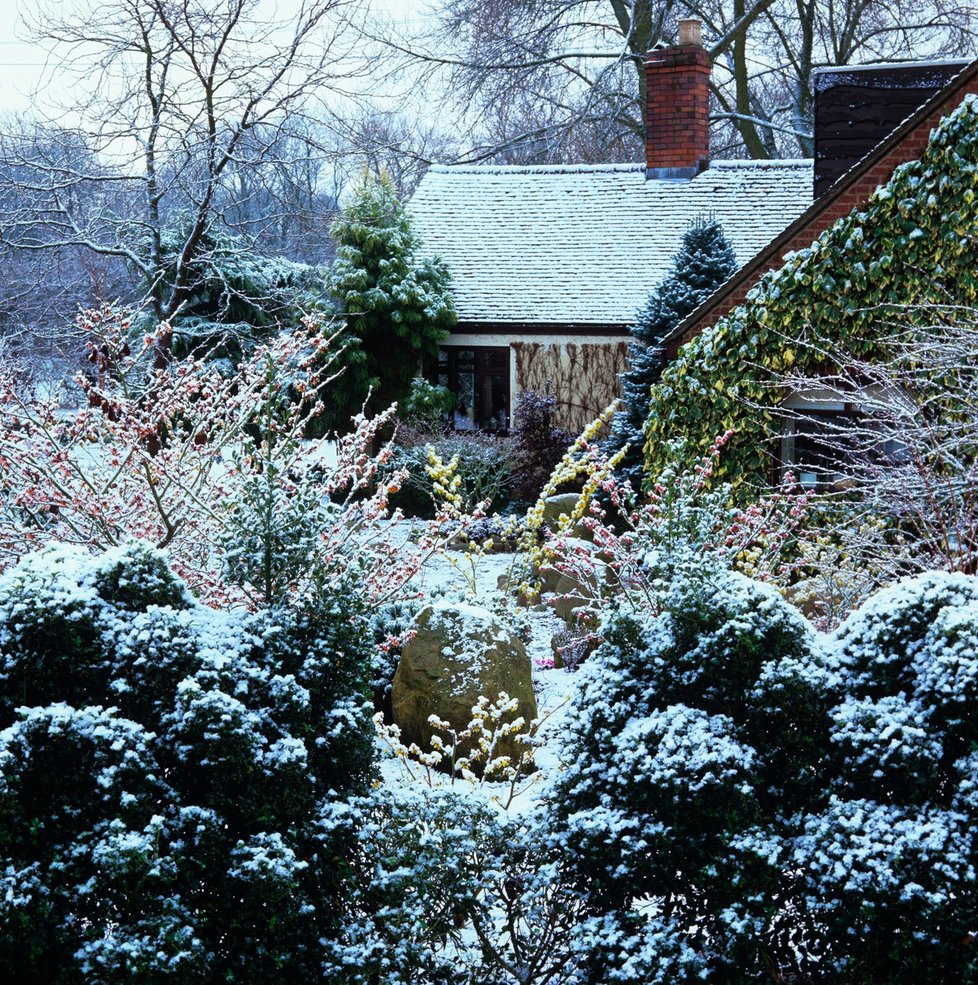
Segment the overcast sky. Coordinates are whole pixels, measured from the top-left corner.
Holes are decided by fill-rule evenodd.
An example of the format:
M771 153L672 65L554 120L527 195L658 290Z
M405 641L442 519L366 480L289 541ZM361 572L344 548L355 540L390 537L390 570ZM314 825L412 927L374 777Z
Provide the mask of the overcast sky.
M57 77L53 77L46 59L47 53L26 40L27 32L20 11L30 9L33 5L22 0L3 0L0 4L0 113L20 113L31 110L32 94L40 88L45 90L58 101L65 93L58 91ZM371 6L385 10L404 23L414 25L422 19L427 0L371 0ZM297 5L297 0L271 0L281 17ZM48 0L52 7L63 11L71 6L73 0Z

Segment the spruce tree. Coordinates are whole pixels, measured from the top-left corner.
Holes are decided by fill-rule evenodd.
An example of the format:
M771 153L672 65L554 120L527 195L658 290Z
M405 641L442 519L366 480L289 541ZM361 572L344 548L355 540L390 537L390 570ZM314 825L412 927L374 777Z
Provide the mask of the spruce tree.
M422 360L437 358L438 344L457 321L449 286L448 268L440 258L420 258L420 240L414 232L405 206L398 201L391 181L384 174L378 179L366 172L348 207L330 229L337 244L337 255L329 280L330 291L352 334L358 337L366 359L366 374L373 391L370 406L375 412L407 397Z
M737 268L734 253L718 222L702 219L693 223L684 236L679 250L673 259L672 270L652 293L631 330L633 338L629 345L629 369L620 376L622 386L621 407L613 419L607 446L609 453L620 450L627 442L629 449L619 469L620 475L632 482L634 488L639 489L642 483L644 428L650 405L650 388L657 382L661 369L661 341L719 287Z

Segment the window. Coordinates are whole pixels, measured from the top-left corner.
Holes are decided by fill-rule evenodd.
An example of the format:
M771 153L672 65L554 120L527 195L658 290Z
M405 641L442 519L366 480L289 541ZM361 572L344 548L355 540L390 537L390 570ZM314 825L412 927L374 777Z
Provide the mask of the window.
M781 447L782 472L791 471L803 488L815 491L840 490L867 474L866 466L899 463L905 455L905 448L899 440L881 429L881 409L890 410L891 400L884 401L874 388L843 392L825 388L794 393L783 405L783 421Z
M854 422L843 406L838 409L821 407L804 409L791 415L785 422L782 434L781 458L784 469L792 471L802 488L823 490L836 487L845 480L852 459L846 448L847 425Z
M440 348L437 373L433 381L448 388L456 397L457 403L454 415L454 427L459 430L479 430L489 432L501 432L510 429L510 359L508 347L473 347L445 346Z

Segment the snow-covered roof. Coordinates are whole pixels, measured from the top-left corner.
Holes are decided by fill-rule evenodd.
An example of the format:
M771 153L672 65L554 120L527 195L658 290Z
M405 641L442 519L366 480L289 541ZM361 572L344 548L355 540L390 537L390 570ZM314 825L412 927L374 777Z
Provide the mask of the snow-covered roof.
M741 265L762 249L812 202L812 164L810 160L716 162L689 182L646 180L643 165L555 166L436 166L429 169L409 205L426 254L440 254L449 264L461 323L528 323L574 325L628 325L669 268L690 221L707 216L720 221Z

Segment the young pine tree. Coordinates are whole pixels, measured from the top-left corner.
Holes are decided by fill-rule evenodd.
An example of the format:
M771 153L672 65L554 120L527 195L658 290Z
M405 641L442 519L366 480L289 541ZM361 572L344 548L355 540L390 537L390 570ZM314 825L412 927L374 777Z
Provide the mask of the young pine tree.
M329 279L330 291L352 334L358 337L366 359L366 375L373 390L371 405L376 412L407 396L421 360L436 357L438 345L456 321L455 308L448 287L450 278L446 265L440 259L419 257L420 242L413 230L405 206L397 200L392 183L384 174L378 179L366 172L351 202L330 230L337 244L337 255Z
M610 452L617 451L627 443L630 447L620 467L621 474L637 489L642 485L644 426L649 411L651 386L657 382L661 371L661 340L716 290L737 269L734 253L718 222L710 220L698 220L684 235L680 249L674 258L672 270L652 293L631 330L633 339L629 347L629 369L619 377L622 385L621 408L613 419L608 444Z

